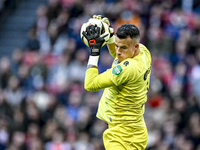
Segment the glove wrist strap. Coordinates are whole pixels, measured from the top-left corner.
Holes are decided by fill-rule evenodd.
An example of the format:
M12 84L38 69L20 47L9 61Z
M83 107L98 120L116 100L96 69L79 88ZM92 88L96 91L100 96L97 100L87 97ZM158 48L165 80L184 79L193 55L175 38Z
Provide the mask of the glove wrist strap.
M99 56L100 54L100 49L98 48L93 48L95 47L91 48L91 50L90 55L93 56Z
M88 65L91 65L98 66L98 64L99 56L90 56L92 55L89 56Z

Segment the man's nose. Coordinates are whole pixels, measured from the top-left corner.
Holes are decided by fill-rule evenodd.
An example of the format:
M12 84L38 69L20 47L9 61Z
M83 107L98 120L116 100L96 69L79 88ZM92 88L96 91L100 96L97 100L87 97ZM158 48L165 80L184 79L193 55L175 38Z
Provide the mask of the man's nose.
M116 48L116 52L117 54L121 54L120 48L118 48L120 47Z

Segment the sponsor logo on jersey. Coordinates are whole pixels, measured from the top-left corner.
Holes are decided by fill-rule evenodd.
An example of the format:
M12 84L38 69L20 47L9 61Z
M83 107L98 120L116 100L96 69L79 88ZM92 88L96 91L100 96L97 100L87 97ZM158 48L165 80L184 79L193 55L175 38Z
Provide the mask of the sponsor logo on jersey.
M120 65L115 66L112 70L112 74L116 75L120 75L123 69L122 68Z

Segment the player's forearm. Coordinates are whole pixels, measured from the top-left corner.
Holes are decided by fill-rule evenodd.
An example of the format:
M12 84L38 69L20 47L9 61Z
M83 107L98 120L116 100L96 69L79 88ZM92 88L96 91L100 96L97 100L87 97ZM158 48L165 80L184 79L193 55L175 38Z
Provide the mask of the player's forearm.
M84 87L87 91L92 92L98 91L99 90L97 86L97 85L94 84L95 80L94 80L98 75L98 69L94 67L90 66L89 65L85 75L85 80Z
M115 58L116 56L115 43L111 43L113 44L107 44L108 49L110 54Z
M95 92L110 86L114 85L114 83L110 80L109 75L107 71L103 73L99 74L97 68L92 67L92 68L87 69L85 76L85 80L84 87L87 91L91 92Z

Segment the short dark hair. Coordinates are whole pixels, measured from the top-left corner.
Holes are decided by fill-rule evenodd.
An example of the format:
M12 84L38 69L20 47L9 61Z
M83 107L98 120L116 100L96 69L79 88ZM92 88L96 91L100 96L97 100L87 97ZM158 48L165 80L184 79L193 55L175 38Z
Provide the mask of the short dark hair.
M130 36L131 39L138 38L140 39L140 32L138 28L134 25L132 24L127 24L129 23L125 24L124 24L118 28L116 34L118 38L123 39L128 38Z

